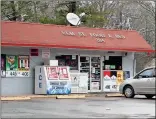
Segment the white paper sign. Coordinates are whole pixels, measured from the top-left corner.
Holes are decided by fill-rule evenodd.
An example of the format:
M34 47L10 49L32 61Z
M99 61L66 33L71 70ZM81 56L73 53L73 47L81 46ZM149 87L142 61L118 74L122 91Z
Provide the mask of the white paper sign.
M50 49L43 49L42 52L42 58L45 59L49 59L50 57Z
M79 87L83 88L86 87L88 88L88 74L86 72L85 74L81 73L80 74Z
M91 82L91 89L94 90L99 90L99 82Z
M88 91L88 74L86 73L70 73L71 81L72 88L71 89L71 93L87 93Z
M2 70L1 71L1 77L5 77L6 75L6 71Z

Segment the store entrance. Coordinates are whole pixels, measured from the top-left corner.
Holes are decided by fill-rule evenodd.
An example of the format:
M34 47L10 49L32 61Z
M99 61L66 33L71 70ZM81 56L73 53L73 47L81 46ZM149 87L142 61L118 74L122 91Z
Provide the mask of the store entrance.
M88 73L88 90L91 92L97 92L101 91L101 59L100 57L90 56L80 56L80 72Z

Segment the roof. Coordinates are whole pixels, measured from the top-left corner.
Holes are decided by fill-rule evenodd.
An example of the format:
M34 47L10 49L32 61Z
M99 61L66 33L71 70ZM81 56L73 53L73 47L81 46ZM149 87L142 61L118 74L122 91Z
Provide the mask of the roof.
M130 31L126 30L111 30L100 28L91 28L70 26L56 25L46 24L32 23L20 22L2 21L2 36L1 45L3 46L7 46L28 47L41 47L62 48L73 48L84 49L99 50L118 51L147 52L151 52L153 51L151 47L143 38L139 33L133 30Z

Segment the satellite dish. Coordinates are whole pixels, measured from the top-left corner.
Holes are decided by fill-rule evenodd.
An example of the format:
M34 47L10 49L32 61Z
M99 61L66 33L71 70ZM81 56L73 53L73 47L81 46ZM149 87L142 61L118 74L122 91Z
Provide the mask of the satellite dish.
M75 15L77 14L72 13L68 13L66 16L67 21L71 24L75 26L80 25L80 21L81 23L79 16Z

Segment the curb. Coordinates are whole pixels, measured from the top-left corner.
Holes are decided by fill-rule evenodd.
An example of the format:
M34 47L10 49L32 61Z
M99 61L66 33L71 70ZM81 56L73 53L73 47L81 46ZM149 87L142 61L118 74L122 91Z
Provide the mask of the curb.
M58 95L57 94L56 99L84 99L85 97L85 95Z
M28 100L36 98L49 98L64 99L81 99L79 98L83 99L81 98L92 97L102 97L100 96L105 97L106 97L106 94L72 94L68 95L34 95L20 96L12 96L8 97L10 96L6 97L8 96L4 97L6 96L2 97L4 96L1 97L1 101L13 101L18 100L16 101L21 100Z
M113 94L114 93L110 94L106 94L105 97L123 97L125 95L117 93Z
M28 97L1 97L1 101L13 101L26 100L30 100L32 98Z
M57 95L33 95L28 97L32 98L30 99L37 98L56 98Z

